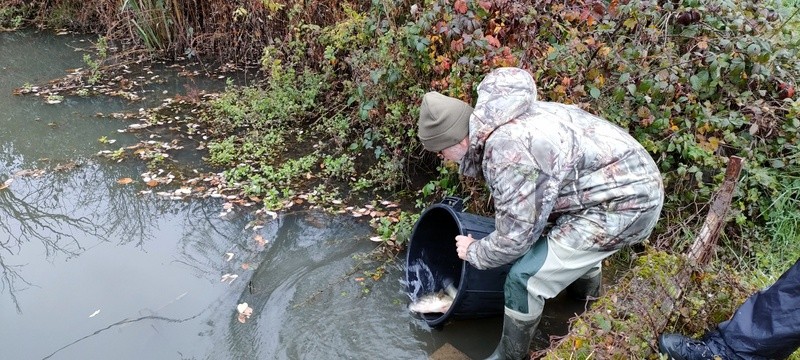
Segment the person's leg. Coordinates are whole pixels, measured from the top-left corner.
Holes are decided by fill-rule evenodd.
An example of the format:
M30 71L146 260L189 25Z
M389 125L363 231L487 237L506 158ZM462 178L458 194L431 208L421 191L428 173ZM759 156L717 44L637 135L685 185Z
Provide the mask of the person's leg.
M598 298L601 292L602 278L602 262L598 262L595 266L591 268L588 272L576 280L566 288L568 293L571 297L580 300L588 300Z
M680 334L664 334L659 337L659 350L674 359L710 359L716 356L728 360L744 359L753 360L786 358L800 347L800 259L770 287L752 295L738 308L730 320L720 323L716 330L709 332L700 340L692 339Z
M730 320L719 324L717 332L722 341L737 355L747 359L779 359L786 358L800 347L800 259L790 268L771 286L750 296L736 311ZM714 338L713 332L709 337Z
M548 238L542 238L524 256L517 260L511 268L506 280L504 291L505 303L503 335L497 349L488 359L521 359L527 355L533 335L541 317L545 299L554 297L577 279L586 274L605 258L617 251L604 252L574 249L565 246L559 241Z

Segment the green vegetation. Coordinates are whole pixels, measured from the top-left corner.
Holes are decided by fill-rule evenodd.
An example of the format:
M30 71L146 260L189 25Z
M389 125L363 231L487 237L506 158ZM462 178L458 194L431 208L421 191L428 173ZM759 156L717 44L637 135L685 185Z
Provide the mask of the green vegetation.
M84 63L88 66L88 77L87 81L90 85L94 85L99 81L102 74L101 70L101 66L108 56L108 48L107 39L104 37L99 37L98 41L94 44L97 51L97 56L95 58L88 54L84 54L83 59Z
M706 331L707 327L728 319L744 298L764 285L764 278L755 278L726 266L715 266L705 271L693 267L681 256L651 250L647 255L637 259L632 271L628 272L605 296L594 303L591 309L573 319L571 326L572 332L566 337L557 341L550 349L541 351L538 355L545 359L633 359L658 358L654 342L661 330L656 324L667 322L671 328L691 336L700 336ZM677 283L682 281L686 283L679 294ZM667 303L673 304L672 310L664 308Z
M753 286L715 286L711 279L769 279L781 274L800 254L796 247L800 217L800 158L799 154L800 98L795 91L800 73L800 3L787 0L704 1L700 0L587 2L579 0L526 2L469 0L298 2L271 0L245 2L210 1L199 4L147 0L66 2L0 0L0 26L17 27L31 17L39 23L105 33L108 41L138 44L138 50L161 56L188 56L259 65L264 72L263 82L244 87L232 85L215 99L197 104L205 111L198 121L210 136L207 161L224 169L225 181L274 210L303 194L305 200L330 203L367 197L403 197L409 205L398 217L378 216L372 222L389 247L402 247L420 210L445 195L467 195L469 212L491 214L487 190L482 184L459 177L453 164L442 164L418 144L415 127L420 96L431 89L474 103L476 86L489 70L503 66L526 67L536 78L542 100L576 104L625 128L647 148L661 168L668 194L661 221L648 246L653 251L683 252L694 239L731 156L741 156L747 161L730 210L733 220L725 227L717 259L732 266L715 268L715 274L697 280L698 288L718 294L712 299L690 292L679 314L702 327L714 322L741 300ZM615 312L620 318L598 317L589 328L626 335L624 318L629 313ZM645 338L630 337L629 350L647 354L653 335L644 333ZM671 273L663 260L654 278ZM100 67L90 57L87 65L96 72ZM676 318L674 327L690 326ZM580 341L597 345L588 337Z

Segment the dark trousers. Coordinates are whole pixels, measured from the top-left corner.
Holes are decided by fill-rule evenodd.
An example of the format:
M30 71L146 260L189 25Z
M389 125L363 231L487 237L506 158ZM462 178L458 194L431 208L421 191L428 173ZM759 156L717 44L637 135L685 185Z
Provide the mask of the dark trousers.
M718 325L717 333L731 350L737 355L744 359L784 359L793 353L800 345L800 258L796 263L788 270L771 286L750 296L737 310L731 319Z

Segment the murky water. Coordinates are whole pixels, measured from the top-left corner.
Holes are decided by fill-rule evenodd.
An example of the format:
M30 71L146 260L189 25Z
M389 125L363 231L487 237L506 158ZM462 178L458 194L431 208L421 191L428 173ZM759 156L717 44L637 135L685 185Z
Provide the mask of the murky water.
M0 184L13 177L11 185L0 194L0 359L425 359L447 342L476 360L490 354L499 337L502 319L458 320L437 331L408 315L400 265L389 269L382 280L366 288L358 279L376 266L367 255L374 247L369 226L350 218L305 211L286 215L253 227L253 216L243 212L220 218L221 203L215 199L174 201L139 194L140 186L117 184L118 178L138 178L145 169L135 162L113 163L95 156L98 151L137 143L133 134L116 132L127 123L94 116L97 112L132 111L184 90L186 81L165 69L159 75L171 80L150 91L147 102L132 103L107 97L69 97L59 104L47 104L38 97L11 95L14 88L63 76L66 69L83 66L79 49L88 47L87 38L21 32L0 34ZM537 343L544 344L547 335L564 334L567 317L584 307L579 303L556 299L548 304ZM237 318L237 305L246 302L254 313L243 324ZM36 176L20 176L20 170L45 169ZM110 147L96 141L103 136L119 141ZM191 86L224 86L220 81ZM236 275L235 280L221 281L224 275Z

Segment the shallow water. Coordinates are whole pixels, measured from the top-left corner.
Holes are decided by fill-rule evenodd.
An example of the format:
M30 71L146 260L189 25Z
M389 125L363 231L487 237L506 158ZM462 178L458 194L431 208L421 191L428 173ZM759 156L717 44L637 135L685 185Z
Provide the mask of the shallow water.
M82 53L74 49L89 47L86 37L19 32L0 35L0 182L13 178L9 188L0 191L0 343L3 359L424 359L448 342L474 359L489 355L499 339L502 318L454 321L435 331L408 314L401 265L391 266L380 282L358 281L377 265L366 256L374 247L370 226L360 220L306 211L287 214L253 227L254 215L242 210L220 218L221 201L216 199L170 200L139 194L142 184L118 185L118 178L138 178L146 169L135 161L116 163L95 156L97 151L135 144L138 135L117 132L128 122L95 116L98 112L133 111L185 90L187 84L203 88L224 87L224 80L200 82L176 76L173 69L161 68L158 75L170 80L147 92L148 99L139 103L106 97L68 97L60 104L47 104L36 96L12 96L15 87L43 82L64 75L66 69L82 66ZM537 342L544 345L547 335L564 334L568 317L584 307L579 303L559 299L548 303ZM246 302L254 311L244 324L237 320L237 305ZM45 169L39 176L21 176L20 170ZM117 140L113 147L96 141L103 136ZM226 273L239 276L231 282L220 281ZM56 172L58 166L74 168Z

